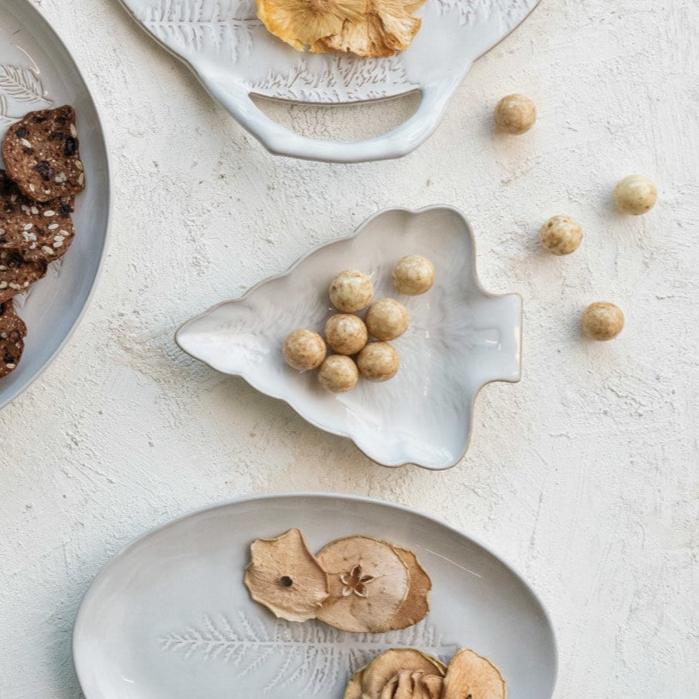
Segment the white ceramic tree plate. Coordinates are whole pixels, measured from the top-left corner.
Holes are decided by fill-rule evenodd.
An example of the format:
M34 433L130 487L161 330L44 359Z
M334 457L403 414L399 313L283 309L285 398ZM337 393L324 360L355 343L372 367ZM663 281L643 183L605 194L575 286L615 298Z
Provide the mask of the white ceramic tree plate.
M496 44L526 18L540 0L428 0L419 12L424 24L408 50L394 57L379 59L363 59L345 55L316 55L300 53L270 34L257 19L255 0L121 0L129 11L148 32L189 66L210 92L249 131L273 153L323 161L354 162L403 156L420 145L438 125L451 95L476 59ZM422 98L416 113L399 127L380 136L359 142L336 142L307 138L283 127L266 116L250 99L251 94L296 102L340 104L388 98L419 90Z
M283 495L247 499L189 515L151 533L129 546L99 574L82 603L74 631L74 660L86 699L340 699L349 674L387 647L413 646L445 659L465 645L492 659L502 669L513 699L549 699L555 685L557 661L554 633L544 608L524 581L486 548L445 524L400 507L355 497L328 495ZM302 624L279 621L250 599L242 581L250 540L279 534L292 527L301 528L313 550L338 537L361 533L389 540L413 550L432 578L431 612L422 623L405 631L374 635L342 633L313 621Z
M460 212L447 207L433 207L414 212L398 209L383 211L363 224L354 237L327 244L298 261L287 273L260 283L240 299L222 303L182 326L175 338L182 349L221 372L242 376L259 391L287 402L308 421L326 431L351 438L368 457L381 464L392 466L413 463L433 470L454 466L465 453L470 439L474 399L483 385L495 381L519 381L522 303L518 294L496 296L483 291L477 278L473 234ZM372 276L377 297L397 296L412 315L409 331L393 342L401 357L401 368L396 378L381 384L361 381L352 392L332 395L318 384L316 372L297 373L285 365L280 352L285 335L297 328L323 329L327 317L332 314L327 291L333 276L346 269L358 269ZM391 272L400 256L423 253L437 266L435 287L421 297L398 296L392 287Z
M0 381L0 408L24 390L57 353L73 329L86 305L100 266L107 234L110 205L108 162L101 124L93 101L77 67L63 43L35 8L26 0L0 0L0 141L11 123L29 111L71 104L77 111L82 156L86 169L87 189L76 200L75 222L76 237L65 257L51 265L45 278L33 286L28 294L16 298L15 307L29 327L23 359L14 372Z

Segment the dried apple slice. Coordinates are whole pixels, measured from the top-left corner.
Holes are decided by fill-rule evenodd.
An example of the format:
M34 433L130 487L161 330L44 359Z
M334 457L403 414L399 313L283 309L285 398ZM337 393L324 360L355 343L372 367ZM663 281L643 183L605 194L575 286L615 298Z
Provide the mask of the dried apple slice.
M314 47L319 40L340 32L345 21L360 22L367 9L367 0L257 0L257 14L267 30L296 49L302 51Z
M387 650L373 660L364 668L355 673L350 680L345 691L344 699L405 699L438 699L442 688L442 681L447 667L437 659L414 649L404 648ZM409 689L414 694L405 694Z
M442 699L506 699L507 695L506 683L497 667L487 659L468 649L463 649L454 656L449 664L444 684L444 690Z
M385 686L402 671L417 672L444 677L446 668L439 660L419 651L412 649L391 649L383 653L372 661L362 672L362 690L369 699L380 699Z
M333 627L350 632L383 632L391 629L394 617L399 611L408 594L410 586L410 575L407 567L399 555L389 544L365 536L354 536L337 540L325 546L317 555L318 561L329 577L329 598L318 613L317 618Z
M343 696L343 699L362 699L362 683L361 685L362 669L353 674L348 683Z
M298 529L292 529L277 537L270 539L258 539L250 545L251 561L246 570L244 581L253 600L265 606L277 617L291 621L301 622L315 618L329 594L327 575L317 560L308 549L301 533Z
M410 550L394 546L394 549L408 569L410 581L408 594L391 622L391 629L397 630L409 627L421 621L429 612L428 595L432 586L431 579L419 562L415 554Z
M391 679L384 687L378 699L440 699L443 688L443 677L418 671L403 670Z

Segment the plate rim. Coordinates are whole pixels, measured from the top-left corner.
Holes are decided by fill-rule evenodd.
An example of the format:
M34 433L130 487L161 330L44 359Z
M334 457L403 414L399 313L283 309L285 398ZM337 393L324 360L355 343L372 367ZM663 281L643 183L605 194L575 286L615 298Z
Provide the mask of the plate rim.
M218 373L241 378L256 391L267 397L283 402L305 421L323 432L347 439L371 462L386 468L395 469L413 465L425 470L438 472L452 469L462 461L468 452L472 442L475 423L474 408L482 390L492 383L516 384L522 381L524 306L524 298L519 292L493 293L484 288L478 270L478 256L476 236L468 218L457 207L446 204L434 204L414 209L399 206L384 208L366 217L349 235L340 237L315 246L299 257L287 268L281 272L264 278L257 282L238 297L218 302L182 323L175 332L174 339L176 344L184 353L207 366ZM517 357L518 375L511 379L491 379L481 384L475 392L470 402L470 416L466 426L468 431L463 450L453 462L445 466L430 466L424 463L407 462L390 464L382 462L371 456L361 448L349 433L328 428L303 414L283 396L261 390L245 376L241 373L221 372L206 361L192 355L180 342L180 334L190 324L202 319L224 305L242 303L259 288L268 283L288 276L308 258L322 249L356 238L374 220L388 213L401 212L415 216L439 210L453 213L461 220L472 247L474 260L473 269L473 279L479 293L490 299L516 297L519 301L519 341Z
M63 38L41 9L28 0L8 0L8 4L21 3L26 7L49 29L67 55L83 85L87 96L92 104L96 117L96 127L102 143L105 158L106 204L106 225L101 253L89 290L82 307L68 330L55 349L34 374L25 382L19 385L0 400L0 412L18 398L40 378L65 348L82 322L88 309L91 305L99 282L103 273L105 263L111 243L111 236L113 213L113 191L111 151L109 145L109 138L105 130L101 106L96 99L83 71Z
M551 641L553 668L551 694L553 698L557 686L560 662L559 647L552 616L537 592L517 568L491 547L486 545L479 537L467 533L439 518L420 509L413 508L407 505L360 494L320 491L281 491L283 492L260 493L243 495L191 510L151 528L130 541L111 556L92 579L81 599L72 629L71 640L72 663L81 689L85 694L86 699L100 699L87 694L83 682L85 674L81 669L79 643L80 628L85 622L86 608L96 594L97 587L115 565L146 539L170 527L204 514L236 506L267 501L285 501L297 499L342 500L398 511L424 520L433 525L441 527L463 539L467 540L489 555L501 565L521 584L537 605L547 626Z

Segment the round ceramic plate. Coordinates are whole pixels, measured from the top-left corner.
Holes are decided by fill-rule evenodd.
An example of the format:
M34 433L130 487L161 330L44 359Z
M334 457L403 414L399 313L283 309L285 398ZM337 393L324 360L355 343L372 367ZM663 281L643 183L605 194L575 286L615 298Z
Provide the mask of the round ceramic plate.
M286 274L263 281L238 300L221 303L180 327L176 340L183 350L222 372L243 376L251 385L270 396L284 400L309 422L331 433L351 438L368 457L382 465L395 466L410 463L436 470L452 467L462 458L470 442L475 398L483 385L493 381L519 381L521 364L522 300L518 294L494 295L482 289L477 278L474 236L465 218L454 208L437 206L415 211L396 209L383 211L365 222L353 237L328 243L297 262ZM400 356L401 368L396 377L384 383L361 382L350 392L333 395L319 385L316 372L297 373L285 365L280 354L285 335L297 328L322 329L327 318L332 314L327 291L333 276L345 269L364 270L373 280L376 298L393 295L406 305L412 319L408 331L393 342ZM436 279L432 290L421 296L398 296L392 287L391 272L399 257L413 254L426 254L436 265Z
M34 380L57 353L75 326L87 302L95 281L103 254L107 234L110 203L108 161L100 119L85 82L65 46L37 10L26 0L0 0L0 141L11 123L30 111L70 104L76 109L81 145L81 154L85 165L87 190L77 197L74 217L76 237L68 253L61 260L50 265L46 277L32 287L28 294L15 298L15 307L29 328L23 359L14 372L0 381L0 408L14 398Z
M86 699L226 699L248 697L276 699L341 699L348 676L374 656L389 647L416 647L446 660L460 647L469 647L494 661L502 671L513 699L550 699L556 679L557 655L553 630L543 606L523 580L491 552L463 534L435 520L400 507L363 498L316 494L272 496L245 499L187 516L150 533L129 546L99 574L82 603L74 631L74 660ZM421 624L403 631L374 635L339 632L316 622L297 624L275 619L267 610L251 601L242 580L250 543L254 538L275 536L293 527L300 527L313 551L336 538L361 533L385 539L413 550L432 578L431 612Z
M267 32L256 17L256 0L121 0L129 11L148 32L189 66L215 98L272 153L326 161L351 162L397 157L412 151L433 132L441 118L450 97L476 58L494 46L528 16L540 0L428 0L418 13L424 23L409 49L393 58L363 59L345 55L300 53ZM422 98L416 113L399 127L378 137L355 143L325 141L305 137L283 127L264 114L250 98L251 94L301 103L341 104L388 98L419 90Z

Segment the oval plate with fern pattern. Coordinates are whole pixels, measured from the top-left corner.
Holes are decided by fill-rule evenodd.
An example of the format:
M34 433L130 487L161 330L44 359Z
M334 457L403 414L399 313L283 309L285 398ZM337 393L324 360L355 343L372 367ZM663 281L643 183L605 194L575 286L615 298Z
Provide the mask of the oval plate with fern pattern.
M11 124L29 112L71 104L77 111L82 155L86 171L87 189L77 198L74 219L77 234L69 252L60 260L50 265L46 277L31 287L28 293L15 297L15 307L29 328L22 360L15 371L0 381L0 408L22 392L42 371L57 354L75 327L90 297L102 259L107 236L110 207L110 194L108 160L100 119L88 89L76 65L65 46L36 8L26 0L0 0L0 142Z
M187 64L207 88L237 120L273 153L302 158L335 162L355 162L400 157L418 147L437 127L448 101L474 60L498 43L526 18L540 0L428 0L419 12L424 24L409 49L389 58L367 59L346 55L300 53L269 34L256 16L256 0L121 0L137 21L158 41ZM298 103L344 104L389 98L418 91L422 99L416 112L404 123L383 135L358 142L331 141L305 137L274 122L251 100L251 94Z
M390 647L416 647L446 660L460 647L467 646L492 659L501 669L514 699L550 699L555 684L557 660L554 632L542 604L521 577L479 543L440 522L402 507L364 498L337 495L295 494L245 499L190 515L160 528L131 544L99 574L82 603L74 633L74 659L86 699L341 699L348 676L374 656ZM413 549L432 578L431 612L421 624L399 632L372 635L341 632L316 622L299 624L275 619L262 607L251 601L242 581L250 540L279 534L292 527L301 527L313 551L335 538L362 533Z

